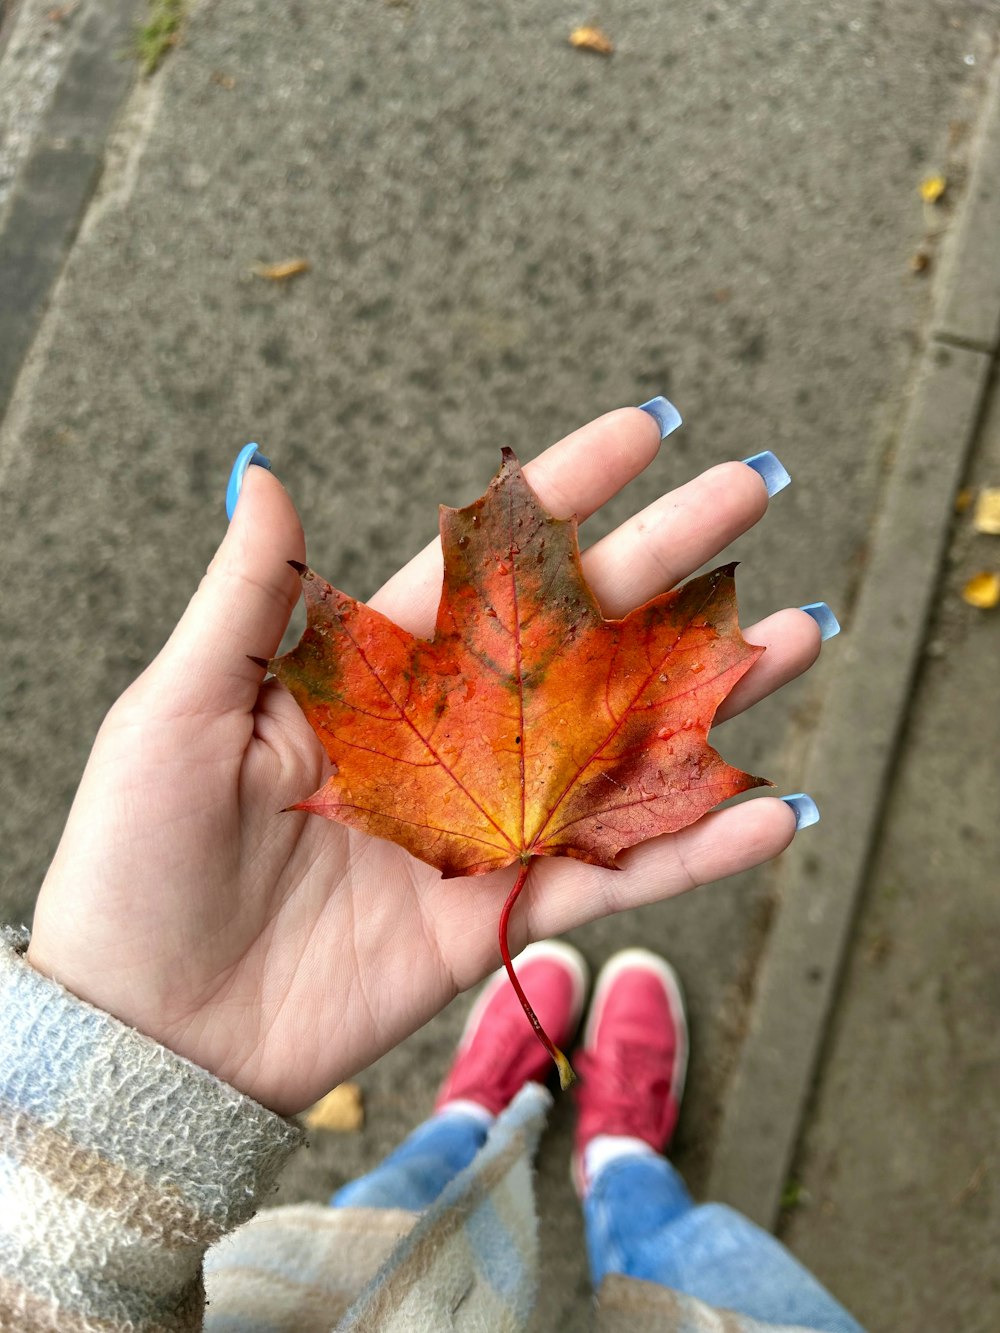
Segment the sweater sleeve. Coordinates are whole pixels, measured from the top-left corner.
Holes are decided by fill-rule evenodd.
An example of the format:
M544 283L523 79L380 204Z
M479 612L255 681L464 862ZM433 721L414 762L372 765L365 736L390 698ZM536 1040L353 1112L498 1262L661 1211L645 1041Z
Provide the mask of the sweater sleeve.
M128 1330L140 1333L201 1329L204 1304L202 1260L208 1246L252 1215L290 1153L302 1140L301 1130L203 1070L73 996L24 962L28 932L0 929L0 1327L25 1331Z

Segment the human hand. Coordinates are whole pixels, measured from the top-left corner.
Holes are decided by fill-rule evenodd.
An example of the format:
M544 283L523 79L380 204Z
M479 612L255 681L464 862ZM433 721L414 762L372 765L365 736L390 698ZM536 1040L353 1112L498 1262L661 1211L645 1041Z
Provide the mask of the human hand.
M288 560L304 560L303 532L290 499L274 476L250 467L230 529L190 605L162 652L112 708L97 737L60 844L40 892L28 960L66 987L281 1113L292 1114L396 1044L498 964L497 921L516 871L449 881L396 846L311 815L282 809L318 788L330 770L318 741L291 696L248 658L275 654L300 590ZM512 949L609 913L668 897L756 865L780 852L795 834L795 812L779 798L761 798L705 816L689 828L623 852L618 874L566 858L539 859L510 926ZM663 497L584 553L584 570L606 616L618 617L688 576L764 515L767 490L756 470L734 461L717 467ZM524 468L545 507L559 516L589 516L649 464L659 448L658 429L650 414L629 407L609 414L575 432ZM739 713L805 670L819 654L820 630L802 610L783 610L743 632L767 650L720 708L717 723ZM414 634L431 634L441 586L441 551L436 541L386 584L371 604Z

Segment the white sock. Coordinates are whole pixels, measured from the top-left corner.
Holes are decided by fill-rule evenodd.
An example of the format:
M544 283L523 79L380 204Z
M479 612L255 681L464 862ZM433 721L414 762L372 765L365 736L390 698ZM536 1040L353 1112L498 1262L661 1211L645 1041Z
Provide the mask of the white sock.
M438 1115L454 1112L474 1118L488 1129L492 1127L496 1119L495 1115L482 1105L470 1099L454 1099L443 1104L437 1111Z
M604 1168L611 1162L619 1158L629 1156L658 1155L650 1145L638 1137L611 1135L596 1135L586 1146L583 1159L584 1177L589 1187Z

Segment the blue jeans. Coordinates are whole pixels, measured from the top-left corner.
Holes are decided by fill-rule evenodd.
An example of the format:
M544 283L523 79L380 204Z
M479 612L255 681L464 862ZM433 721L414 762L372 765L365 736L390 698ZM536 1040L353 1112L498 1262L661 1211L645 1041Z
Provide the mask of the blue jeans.
M712 1306L734 1310L764 1322L801 1326L824 1333L864 1333L860 1326L776 1239L727 1206L717 1204L695 1205L680 1175L664 1158L650 1154L615 1158L596 1175L584 1204L588 1257L595 1290L610 1271L651 1281L694 1297Z
M371 1172L346 1185L333 1195L330 1201L332 1207L362 1207L393 1208L421 1211L432 1204L447 1184L474 1159L487 1137L489 1127L472 1116L456 1111L443 1111L424 1122L394 1151Z
M608 1272L650 1280L721 1308L735 1310L764 1322L801 1325L825 1333L864 1333L858 1324L775 1238L729 1208L718 1204L695 1205L680 1176L665 1159L651 1154L613 1159L596 1175L584 1204L588 1257L595 1290ZM430 1205L451 1179L472 1162L487 1137L488 1127L470 1115L445 1110L422 1124L373 1171L340 1189L330 1201L332 1207L388 1207L419 1211Z

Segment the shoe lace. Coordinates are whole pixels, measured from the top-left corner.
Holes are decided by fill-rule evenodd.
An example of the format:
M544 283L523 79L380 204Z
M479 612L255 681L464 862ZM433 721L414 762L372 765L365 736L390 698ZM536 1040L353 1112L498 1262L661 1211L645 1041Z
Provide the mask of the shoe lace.
M579 1052L574 1061L574 1067L581 1081L580 1099L608 1120L609 1132L647 1139L651 1132L657 1135L664 1134L673 1114L671 1103L671 1070L665 1069L660 1059L654 1067L649 1064L649 1048L641 1043L619 1040L614 1047L599 1052Z

